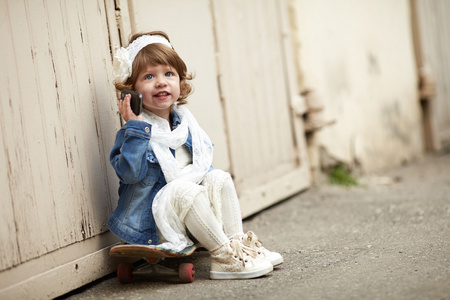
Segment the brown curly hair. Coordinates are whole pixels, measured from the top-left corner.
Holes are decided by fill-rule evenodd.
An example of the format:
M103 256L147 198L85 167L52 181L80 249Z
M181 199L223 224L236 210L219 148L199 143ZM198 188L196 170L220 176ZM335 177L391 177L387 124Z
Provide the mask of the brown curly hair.
M180 76L180 96L177 102L179 106L187 103L186 99L193 89L189 81L193 79L193 75L187 71L187 68L184 62L173 49L172 49L162 44L156 43L154 44L150 44L144 47L136 56L132 64L132 75L124 81L115 83L115 87L118 92L124 89L130 89L134 90L135 84L140 73L148 65L169 65L173 67ZM168 35L161 31L154 31L146 33L139 33L132 36L128 44L130 44L139 37L145 35L158 35L164 37L170 42Z

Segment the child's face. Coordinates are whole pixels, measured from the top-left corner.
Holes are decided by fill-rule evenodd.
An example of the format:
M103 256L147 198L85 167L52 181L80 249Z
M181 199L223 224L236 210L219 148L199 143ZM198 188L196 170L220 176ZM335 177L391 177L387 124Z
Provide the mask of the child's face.
M139 75L135 85L135 90L143 95L143 107L160 117L169 120L172 105L176 102L180 95L180 80L179 75L173 67L164 65L147 65Z

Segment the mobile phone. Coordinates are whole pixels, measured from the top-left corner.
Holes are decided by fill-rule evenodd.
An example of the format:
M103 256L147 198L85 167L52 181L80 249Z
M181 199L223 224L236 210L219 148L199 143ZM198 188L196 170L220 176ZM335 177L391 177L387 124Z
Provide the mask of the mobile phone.
M130 105L133 112L136 116L140 115L142 112L142 94L133 90L125 89L124 88L121 92L121 99L123 100L128 93L129 95L130 93L131 97Z

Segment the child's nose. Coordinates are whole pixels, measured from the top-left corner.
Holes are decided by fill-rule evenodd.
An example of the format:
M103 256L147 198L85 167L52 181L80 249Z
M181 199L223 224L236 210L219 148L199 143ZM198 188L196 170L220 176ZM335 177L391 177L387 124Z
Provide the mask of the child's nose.
M157 77L156 86L158 86L158 87L167 85L166 78L165 76L159 76Z

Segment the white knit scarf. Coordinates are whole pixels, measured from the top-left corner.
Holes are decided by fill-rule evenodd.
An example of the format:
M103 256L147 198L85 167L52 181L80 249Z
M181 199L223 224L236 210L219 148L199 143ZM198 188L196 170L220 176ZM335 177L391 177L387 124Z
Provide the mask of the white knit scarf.
M199 185L202 181L207 173L212 163L213 155L213 147L210 139L197 122L195 118L186 107L182 106L174 105L174 110L180 118L181 122L177 128L172 131L167 120L163 119L148 111L144 111L142 115L145 121L152 125L151 130L150 146L153 150L160 165L167 183L157 194L154 199L152 207L155 220L159 231L167 242L158 246L179 251L193 244L188 238L185 230L184 221L185 215L190 208L196 196L200 193L205 192L205 188ZM189 133L191 134L192 140L192 145L193 163L182 169L170 149L176 149L186 143ZM175 207L175 212L172 202L177 201Z

